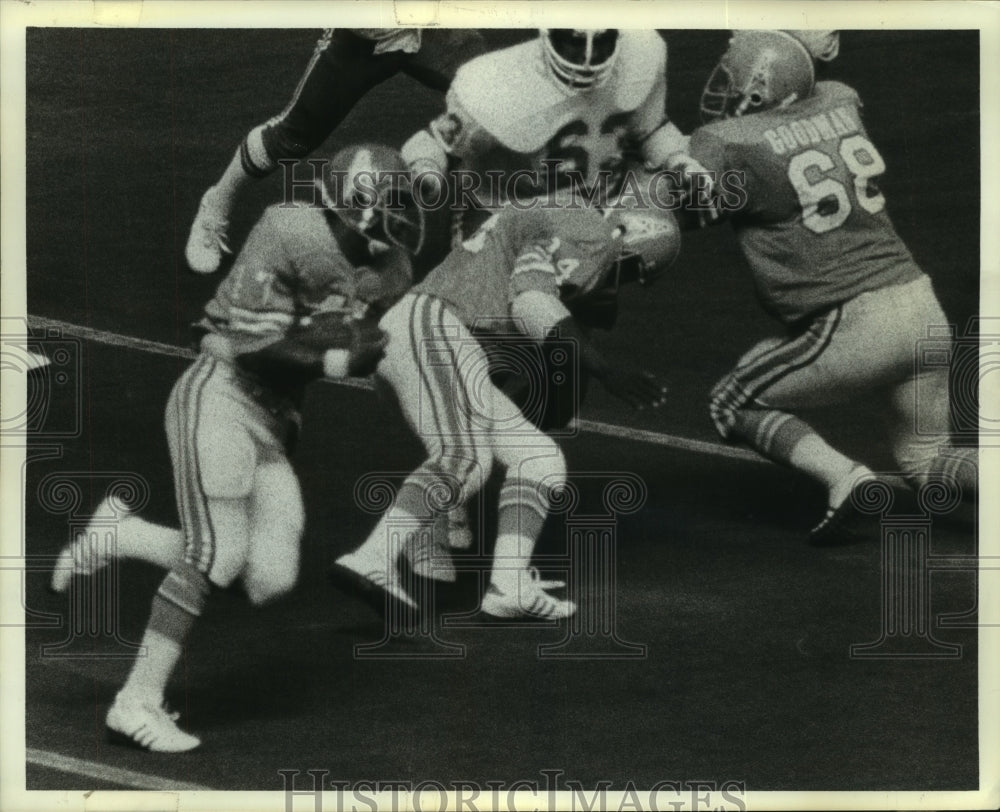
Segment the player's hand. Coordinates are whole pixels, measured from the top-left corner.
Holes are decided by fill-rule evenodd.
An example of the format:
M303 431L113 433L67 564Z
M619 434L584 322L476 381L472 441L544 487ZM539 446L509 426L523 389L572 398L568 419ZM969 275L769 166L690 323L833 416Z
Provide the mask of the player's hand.
M685 153L677 153L668 159L666 166L668 170L678 173L681 184L681 192L684 197L683 208L698 213L699 226L712 225L721 218L721 212L717 204L717 198L713 174L695 158Z
M367 376L374 372L379 362L384 356L386 347L388 343L388 335L376 324L370 321L361 320L352 323L353 333L349 349L347 369L349 375L357 377Z
M649 372L633 369L617 369L607 373L602 379L602 383L609 393L628 403L636 409L657 408L663 404L666 400L668 389L658 378Z

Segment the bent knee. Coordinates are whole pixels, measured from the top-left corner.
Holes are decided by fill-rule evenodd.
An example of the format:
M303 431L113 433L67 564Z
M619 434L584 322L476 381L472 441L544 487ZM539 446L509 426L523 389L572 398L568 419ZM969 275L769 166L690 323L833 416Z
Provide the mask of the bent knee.
M298 576L298 562L297 557L294 561L286 562L281 564L253 562L248 568L243 577L243 584L249 600L256 606L275 600L287 594L293 590L297 582Z
M487 448L475 448L462 453L450 453L440 456L432 466L439 472L450 488L456 491L455 505L463 503L480 491L492 472L493 457Z
M552 487L557 487L566 481L566 464L564 455L556 442L540 432L529 441L514 447L498 449L497 458L508 467L508 475L535 482L543 482Z

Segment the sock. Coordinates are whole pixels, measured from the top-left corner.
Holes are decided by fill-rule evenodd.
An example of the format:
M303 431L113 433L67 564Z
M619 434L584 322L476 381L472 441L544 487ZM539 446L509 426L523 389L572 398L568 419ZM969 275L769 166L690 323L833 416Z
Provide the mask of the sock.
M765 409L744 409L737 413L734 430L755 449L768 458L798 470L821 482L828 490L830 506L837 506L848 496L857 477L852 475L858 464L830 446L806 423L796 416L781 411Z
M499 497L498 533L491 576L491 582L503 593L517 592L520 574L529 568L535 545L540 535L548 513L549 501L547 489L539 483L519 478L508 478L502 485Z
M209 580L192 565L182 562L169 572L153 598L151 615L142 642L147 654L137 658L121 692L140 696L160 705L170 677L180 658L184 643L196 619L203 611L209 590Z
M262 177L268 173L258 170L252 171L253 165L247 149L247 143L251 140L249 136L235 152L223 173L211 191L215 198L216 207L223 218L229 219L237 195L250 180L257 177Z

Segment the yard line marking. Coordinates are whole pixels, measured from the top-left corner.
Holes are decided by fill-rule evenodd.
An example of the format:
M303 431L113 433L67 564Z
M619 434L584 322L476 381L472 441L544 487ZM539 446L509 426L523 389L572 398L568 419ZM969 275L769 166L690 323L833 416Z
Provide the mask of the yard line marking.
M577 419L576 425L583 431L595 434L682 450L755 462L768 462L766 459L747 449L727 446L709 441L696 440L676 435L583 419Z
M193 360L197 354L195 350L164 343L109 332L35 315L27 315L30 328L40 330L51 329L60 330L61 334L108 345L174 357L178 357ZM332 383L358 389L372 390L373 386L365 379L348 378L339 380L323 379Z
M35 748L26 748L26 759L27 763L61 772L109 782L137 789L169 792L190 791L216 792L214 788L208 786L173 780L77 758Z
M748 449L733 447L710 441L697 440L667 433L628 427L594 420L578 419L575 424L583 432L703 454L760 463L768 460ZM169 356L190 359L196 358L196 352L191 349L95 329L41 316L29 315L28 321L31 328L41 330L60 330L61 334L109 345ZM322 379L330 384L365 390L373 390L372 384L366 379L346 378L337 380Z

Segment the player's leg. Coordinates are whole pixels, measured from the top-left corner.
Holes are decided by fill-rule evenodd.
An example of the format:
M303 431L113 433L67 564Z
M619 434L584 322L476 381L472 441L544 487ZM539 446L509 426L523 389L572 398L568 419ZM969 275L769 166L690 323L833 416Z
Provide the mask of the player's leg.
M413 568L420 574L440 579L447 574L444 544L434 538L434 528L447 512L463 504L480 490L490 472L492 457L488 433L474 431L469 419L468 394L459 381L454 361L461 346L479 344L437 298L409 294L390 310L379 324L389 337L385 356L379 367L378 376L393 389L404 415L425 446L428 457L401 485L394 501L363 544L354 552L340 558L337 562L385 586L405 603L409 601L398 592L398 577L394 570L398 555L407 547L430 553L414 555Z
M804 331L784 339L772 338L761 341L740 359L735 369L713 387L709 413L723 438L743 441L766 457L798 469L818 480L831 491L831 500L847 475L857 464L827 444L813 428L792 412L809 406L828 405L850 396L848 391L838 388L832 374L838 365L834 336L842 327L842 310L837 308L816 320Z
M921 348L929 327L942 327L948 322L935 296L929 279L924 278L908 286L905 297L901 297L899 317L911 326L912 361L909 373L890 389L890 412L888 422L895 460L916 488L928 481L948 482L960 489L963 498L974 499L978 492L978 453L974 447L956 447L950 444L950 393L948 368L939 364L929 364ZM940 349L941 338L934 338L935 349Z
M810 476L824 486L829 497L826 516L813 531L816 541L834 528L834 519L859 481L872 475L868 468L843 454L824 440L815 429L794 412L799 409L847 400L862 382L851 378L852 357L858 346L854 341L850 315L845 319L844 308L836 308L810 323L808 328L785 339L763 340L742 358L735 369L714 387L709 411L719 432L725 439L742 441L766 457Z
M77 534L73 542L64 548L53 571L50 587L53 592L61 593L67 589L73 576L89 576L106 566L111 558L141 560L168 570L183 558L185 547L184 536L180 529L156 524L112 507L106 498L96 509L87 528Z
M974 499L978 491L978 462L976 449L971 447L954 447L949 442L949 410L948 373L946 367L932 370L925 370L893 387L890 397L891 411L888 420L895 460L915 488L929 481L946 482L960 489L962 498Z
M240 399L232 383L232 370L203 354L173 388L167 418L177 499L186 545L184 559L173 566L157 590L142 644L145 655L137 658L105 721L111 734L149 750L176 752L198 747L199 740L180 730L164 706L164 691L181 655L184 642L206 604L211 585L226 587L244 570L248 549L250 522L248 498L256 464L256 447L244 424L249 417L240 409Z
M291 465L279 450L271 449L266 460L256 470L251 498L251 521L248 557L242 580L249 598L256 606L290 592L298 579L301 537L304 525L304 511L299 483Z
M219 180L205 192L187 243L186 256L192 270L208 273L218 269L223 254L229 251L225 238L229 218L239 192L252 180L267 176L276 169L282 159L304 158L320 146L360 99L372 88L398 71L402 55L394 53L374 55L374 44L343 29L328 29L318 41L311 58L287 106L280 114L251 130L240 144Z
M61 593L67 589L73 576L90 576L106 566L110 558L124 559L133 558L157 565L169 570L183 559L187 542L182 529L153 524L131 513L126 504L114 504L106 497L94 511L90 522L62 552L53 572L50 587L53 592ZM176 385L166 406L165 424L167 428L167 438L176 473L180 452L178 446L183 440L179 427L181 418L178 411L187 376L193 374L193 366Z
M530 563L547 517L553 494L566 484L566 467L562 452L552 439L534 427L509 398L487 381L478 388L480 403L488 401L494 424L492 434L495 458L506 468L499 495L498 518L498 533L489 589L483 599L482 610L488 614L505 618L522 617L545 619L568 617L576 611L573 601L558 599L545 591L565 584L539 580L537 571Z
M846 401L859 393L897 389L896 408L906 410L905 399L914 393L905 383L912 379L919 339L928 324L945 323L927 277L921 277L911 282L865 292L813 322L805 333L759 355L722 382L713 396L713 416L724 437L729 430L765 454L815 476L828 486L830 497L827 515L814 532L814 540L821 540L851 510L850 492L860 479L873 475L866 467L858 466L825 443L809 426L792 414L799 409ZM902 464L914 467L916 458L933 459L935 443L941 443L941 434L932 443L911 433L916 420L911 400L910 412L896 421L897 432L910 432L909 451L903 450L904 441L898 433L891 439ZM937 417L924 416L925 425L936 420L947 426L946 384L942 393L926 402L930 414L937 410ZM906 454L915 455L915 461L905 462Z
M540 580L529 564L548 511L550 493L565 482L565 464L559 447L525 418L518 407L493 385L486 351L442 301L431 297L410 295L391 311L380 325L391 335L381 370L396 391L407 419L428 448L429 458L401 486L395 502L366 543L371 543L392 561L397 549L387 544L394 528L433 521L435 509L427 504L439 490L461 505L482 488L495 459L508 467L500 495L498 538L491 587L482 607L487 613L508 617L566 617L576 609L571 602L558 600L543 590L554 585ZM436 513L447 509L444 498Z

